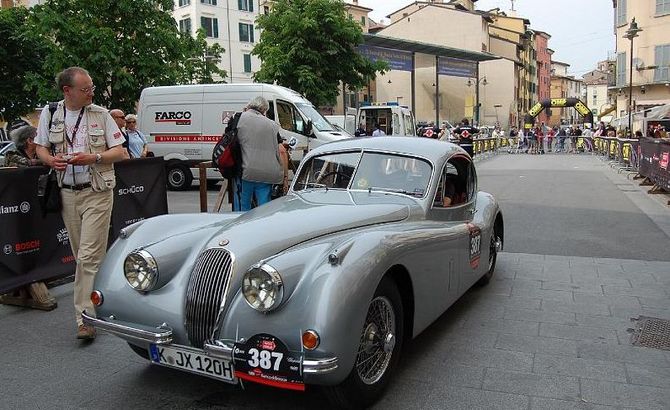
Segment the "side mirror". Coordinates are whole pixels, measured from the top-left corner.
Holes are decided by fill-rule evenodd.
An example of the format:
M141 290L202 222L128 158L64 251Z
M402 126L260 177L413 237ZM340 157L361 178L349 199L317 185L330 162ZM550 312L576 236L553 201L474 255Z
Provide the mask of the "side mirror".
M304 128L304 134L305 136L314 138L313 133L313 125L311 120L308 120Z

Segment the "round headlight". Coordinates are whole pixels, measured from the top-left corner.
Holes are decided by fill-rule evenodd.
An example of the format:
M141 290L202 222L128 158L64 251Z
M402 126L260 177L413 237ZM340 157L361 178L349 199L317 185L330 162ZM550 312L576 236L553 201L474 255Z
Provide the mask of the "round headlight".
M144 250L137 250L130 253L126 258L124 262L124 274L126 279L130 286L139 291L149 291L154 287L158 279L158 269L156 261L151 254Z
M245 299L251 307L261 312L268 312L276 308L281 304L283 297L283 282L281 277L277 271L266 263L260 266L255 265L245 273L243 280L242 289Z

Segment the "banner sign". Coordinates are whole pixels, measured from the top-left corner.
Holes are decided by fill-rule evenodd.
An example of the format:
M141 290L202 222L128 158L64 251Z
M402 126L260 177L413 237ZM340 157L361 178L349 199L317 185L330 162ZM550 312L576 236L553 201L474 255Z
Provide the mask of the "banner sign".
M358 47L358 52L370 60L374 62L381 60L388 62L390 70L413 71L413 63L412 52L405 51L401 50L384 48L371 46L362 45Z
M39 175L46 173L48 168L40 167L0 169L0 248L0 294L33 282L50 280L74 274L75 262L71 251L68 233L59 214L49 214L43 218L37 198L36 188ZM120 229L136 221L158 215L167 213L167 197L165 179L164 163L162 158L149 158L128 160L115 164L117 183L114 193L114 206L112 212L112 229L110 233L110 244L115 240Z
M437 70L438 74L457 77L472 78L477 78L477 62L447 57L438 57L438 66Z
M669 169L670 155L670 141L648 138L642 138L640 141L640 166L639 171L640 175L648 178L659 187L670 192L670 173Z

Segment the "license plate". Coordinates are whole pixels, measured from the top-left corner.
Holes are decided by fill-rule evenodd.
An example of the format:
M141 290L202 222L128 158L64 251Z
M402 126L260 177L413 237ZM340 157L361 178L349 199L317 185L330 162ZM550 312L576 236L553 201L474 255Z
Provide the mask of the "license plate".
M160 346L152 344L149 349L150 357L151 362L157 364L164 366L178 369L232 383L236 382L233 366L230 361L211 357L205 354L201 351L184 347L166 346Z

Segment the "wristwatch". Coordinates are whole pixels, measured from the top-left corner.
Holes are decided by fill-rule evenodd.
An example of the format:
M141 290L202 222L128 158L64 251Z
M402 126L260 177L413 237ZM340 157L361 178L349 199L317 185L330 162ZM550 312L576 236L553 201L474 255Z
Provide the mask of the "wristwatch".
M96 157L95 162L96 164L101 162L102 161L102 157L100 153L96 153Z

